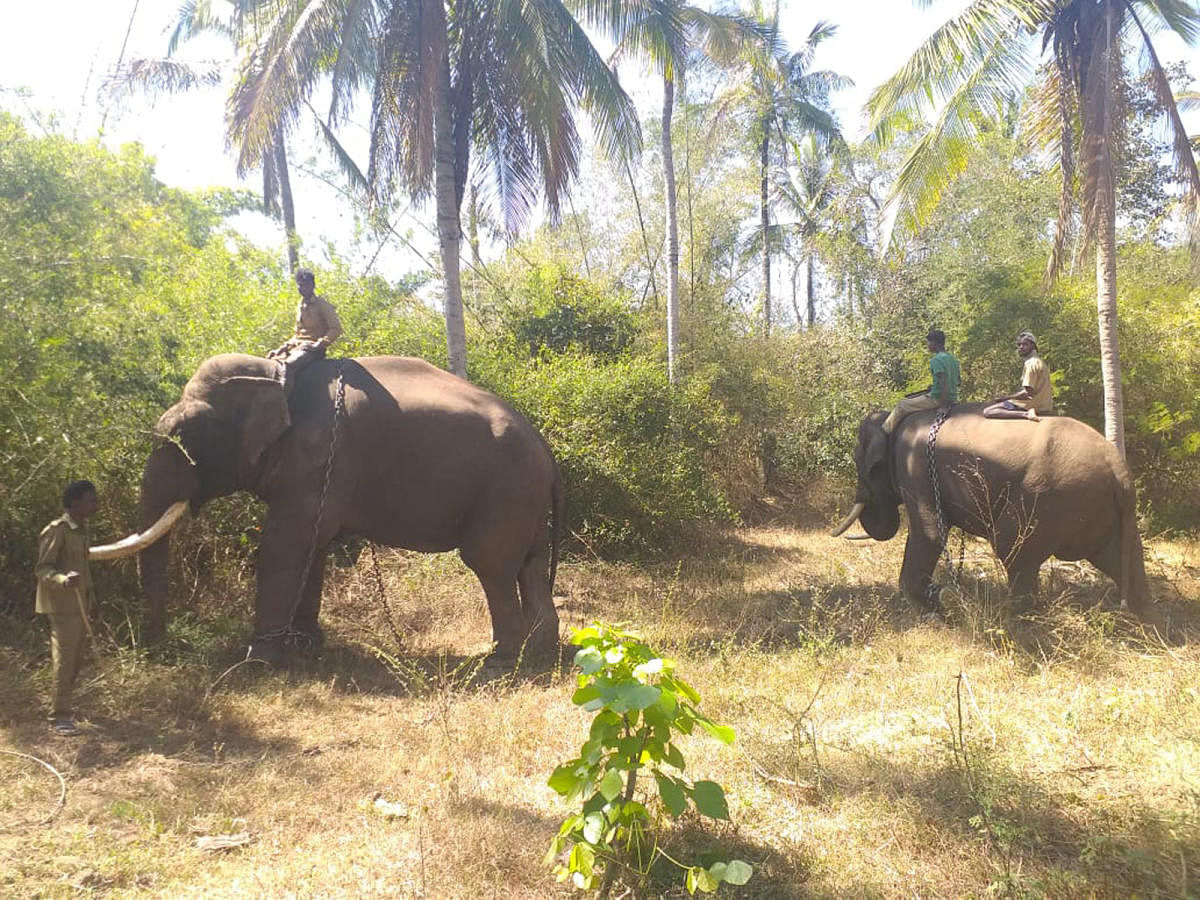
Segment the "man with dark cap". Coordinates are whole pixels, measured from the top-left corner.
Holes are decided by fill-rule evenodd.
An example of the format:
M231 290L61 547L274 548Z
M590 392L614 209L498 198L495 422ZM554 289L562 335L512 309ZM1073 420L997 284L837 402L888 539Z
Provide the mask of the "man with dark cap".
M1007 419L1026 419L1039 422L1039 415L1049 414L1053 412L1052 390L1048 368L1037 352L1036 337L1030 331L1023 331L1017 337L1016 348L1024 363L1021 389L1017 392L997 399L985 409L983 414L988 418Z
M902 398L888 416L883 425L884 432L890 435L901 419L910 414L921 410L942 408L947 409L957 401L961 375L959 363L956 358L945 349L945 333L938 329L931 329L926 336L926 347L931 354L930 367L932 383L930 388L915 395Z

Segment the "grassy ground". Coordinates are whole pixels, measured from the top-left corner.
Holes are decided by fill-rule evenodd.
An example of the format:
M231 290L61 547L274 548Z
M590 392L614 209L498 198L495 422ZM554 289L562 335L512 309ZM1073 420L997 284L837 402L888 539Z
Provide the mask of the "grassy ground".
M837 542L813 527L747 527L672 562L638 566L575 558L561 569L559 603L565 629L594 619L625 622L670 656L704 696L703 710L739 733L732 749L696 736L682 743L692 778L715 778L728 790L732 824L683 820L663 835L677 857L718 845L756 866L742 896L1197 896L1200 879L1200 543L1151 542L1148 566L1175 630L1170 645L1143 635L1134 623L1094 606L1112 587L1073 564L1044 569L1045 600L1020 615L1007 605L985 546L967 543L962 592L949 592L947 619L929 621L891 595L904 543ZM586 734L588 718L569 702L574 682L568 668L517 676L483 667L473 655L486 650L488 624L482 594L454 557L379 552L377 566L369 552L332 573L326 596L327 650L281 674L244 666L213 682L236 660L244 613L176 621L170 664L103 644L103 660L81 678L85 736L55 739L40 718L48 677L41 634L24 632L1 647L0 747L45 759L67 779L66 807L48 824L32 824L54 812L60 783L35 760L0 754L0 895L334 896L545 897L565 895L541 862L545 847L568 809L545 783L555 765L573 756ZM226 835L249 842L221 852L200 850L204 838ZM192 588L200 608L230 608L197 582ZM682 893L674 881L648 884L650 895ZM374 799L395 803L396 817L382 815Z

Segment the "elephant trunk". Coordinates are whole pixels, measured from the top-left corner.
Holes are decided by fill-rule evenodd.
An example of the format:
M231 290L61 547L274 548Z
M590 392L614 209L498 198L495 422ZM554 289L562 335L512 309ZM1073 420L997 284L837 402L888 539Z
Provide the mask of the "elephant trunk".
M137 526L143 537L170 512L182 513L181 503L193 501L199 496L200 484L194 467L179 448L172 443L165 443L153 451L147 461L143 474ZM139 574L145 621L145 636L150 643L159 640L166 634L167 566L170 538L168 526L160 538L139 549Z

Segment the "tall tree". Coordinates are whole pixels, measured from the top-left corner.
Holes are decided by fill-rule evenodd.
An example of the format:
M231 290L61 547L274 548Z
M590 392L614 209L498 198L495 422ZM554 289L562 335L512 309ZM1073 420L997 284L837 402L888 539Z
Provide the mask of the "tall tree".
M676 184L672 132L676 89L684 84L688 66L701 59L723 66L733 64L747 45L765 38L764 32L750 19L737 15L710 12L689 4L684 0L650 0L643 4L629 4L615 17L610 14L600 17L597 24L610 26L617 43L613 56L614 62L626 55L636 56L646 61L663 82L662 129L661 143L665 197L668 283L667 322L668 378L674 384L678 375L679 296L679 247Z
M510 230L521 225L540 192L555 218L578 168L580 144L573 113L580 105L589 111L603 146L614 156L633 152L640 135L632 103L562 0L282 0L246 59L229 107L229 131L243 168L252 166L270 152L274 133L289 126L319 84L330 83L332 97L328 118L332 129L345 122L361 89L369 89L371 102L370 145L367 178L374 196L385 201L401 190L417 201L434 198L444 278L449 366L455 374L466 376L466 339L459 265L462 236L460 212L475 153L492 175L492 196Z
M721 106L739 106L748 111L748 132L754 147L759 173L760 196L759 201L760 226L759 239L762 243L763 332L769 334L772 327L771 256L778 245L778 230L771 227L770 217L773 174L777 164L786 165L788 147L791 140L809 134L824 148L845 146L839 126L830 108L830 93L853 83L829 70L813 70L812 66L817 46L836 33L836 26L820 21L813 27L801 48L789 54L779 37L778 6L768 20L756 1L754 13L769 37L763 44L750 49L746 57L750 78L725 96Z
M189 0L180 9L169 39L166 56L138 58L119 66L107 83L112 94L140 89L150 94L163 93L175 94L221 83L222 64L218 59L191 62L179 59L175 55L180 47L200 35L218 35L227 41L236 53L254 42L257 30L265 16L263 9L268 0ZM261 161L263 209L266 213L283 223L289 267L293 273L298 268L300 240L296 226L294 201L289 170L287 140L282 128L274 136L273 146Z
M833 181L836 168L830 155L821 150L812 136L808 135L793 144L793 164L785 169L776 185L777 195L782 206L794 219L791 223L781 224L781 244L786 246L789 238L794 238L799 247L799 262L804 266L805 280L806 316L802 319L797 308L797 323L806 322L808 328L813 328L816 319L815 266L819 254L817 242L829 224L834 208L835 195Z
M933 124L908 155L890 196L895 228L912 232L926 221L946 184L964 169L967 148L1032 80L1036 81L1027 130L1036 143L1056 153L1063 178L1055 241L1045 270L1048 284L1064 263L1076 200L1082 211L1084 245L1094 248L1106 436L1124 454L1124 416L1117 328L1116 213L1116 162L1123 148L1123 119L1120 99L1131 66L1143 67L1169 126L1176 171L1188 190L1184 204L1194 247L1200 234L1197 212L1200 196L1200 174L1165 71L1156 54L1149 32L1166 27L1191 44L1200 36L1200 11L1188 0L977 0L935 32L896 74L877 89L869 100L874 137L887 142L894 124L933 112ZM1050 54L1049 64L1034 72L1035 46Z

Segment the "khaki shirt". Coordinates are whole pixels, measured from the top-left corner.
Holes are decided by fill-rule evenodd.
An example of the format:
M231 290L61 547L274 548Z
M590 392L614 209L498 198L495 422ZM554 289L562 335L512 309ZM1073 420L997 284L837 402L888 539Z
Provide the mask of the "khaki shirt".
M301 301L298 307L295 328L295 338L302 340L315 342L322 339L328 344L335 342L342 332L340 321L332 304L318 296L314 296L310 302Z
M1048 368L1044 362L1037 354L1033 353L1025 359L1022 381L1022 387L1031 396L1027 404L1038 413L1053 413L1052 391L1050 377Z
M67 513L44 527L39 539L39 554L35 572L37 580L36 612L47 614L81 614L76 589L81 591L87 603L93 595L88 562L90 534L86 525L75 522ZM77 572L80 577L76 587L67 587L65 583L68 572Z

